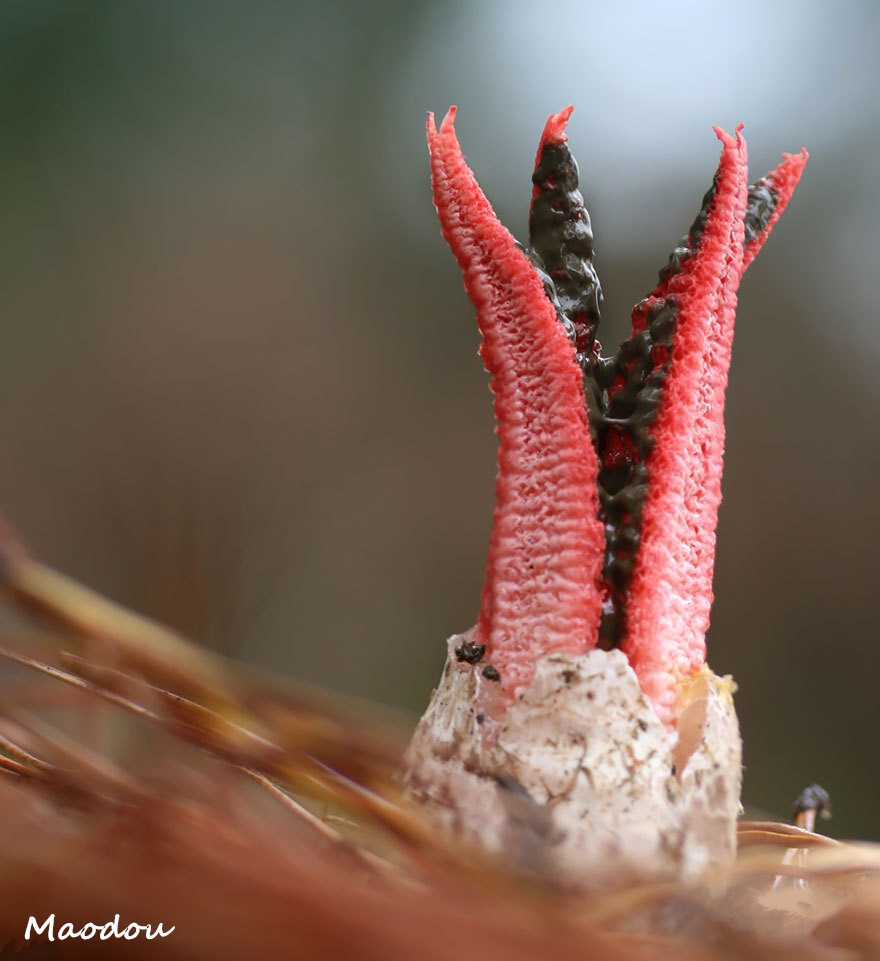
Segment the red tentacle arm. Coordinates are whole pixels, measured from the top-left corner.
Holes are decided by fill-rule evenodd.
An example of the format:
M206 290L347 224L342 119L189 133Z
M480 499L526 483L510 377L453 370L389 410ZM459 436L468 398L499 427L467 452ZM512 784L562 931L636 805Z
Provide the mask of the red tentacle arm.
M495 508L477 637L487 647L486 659L499 671L503 693L511 700L530 683L536 657L549 652L581 653L595 645L600 611L599 583L604 534L598 517L597 464L587 425L580 371L575 361L574 352L535 271L496 216L464 160L453 126L455 108L451 108L438 131L430 114L427 127L435 204L445 236L463 272L465 289L475 306L483 341L479 352L490 375L499 442Z
M734 138L716 129L723 145L715 195L697 250L668 281L664 293L676 302L678 315L669 370L653 430L654 446L645 463L651 477L643 514L642 538L629 593L626 636L622 645L646 692L665 721L676 717L676 680L692 675L705 662L705 632L708 627L717 514L721 496L721 477L724 440L723 409L731 351L737 287L743 270L744 216L747 198L746 146L738 131Z
M775 205L773 211L764 228L755 238L746 243L743 261L743 273L758 253L787 206L800 179L809 158L807 150L803 148L798 154L784 153L782 162L762 179L773 190L775 197Z

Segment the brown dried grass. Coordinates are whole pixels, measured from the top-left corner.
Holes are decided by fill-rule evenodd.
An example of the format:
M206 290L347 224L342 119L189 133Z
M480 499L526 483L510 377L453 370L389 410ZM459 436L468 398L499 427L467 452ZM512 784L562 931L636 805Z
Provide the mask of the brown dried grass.
M880 849L867 845L843 844L782 824L742 824L736 868L701 888L656 883L585 895L561 889L551 877L518 877L474 851L447 842L400 796L394 775L407 732L338 701L280 687L209 654L154 624L121 609L34 561L7 534L0 569L6 601L2 654L8 667L0 691L0 946L12 957L235 959L493 959L672 958L676 959L847 959L880 957ZM164 941L59 941L39 953L22 939L30 915L42 921L51 913L76 925L113 919L176 926Z

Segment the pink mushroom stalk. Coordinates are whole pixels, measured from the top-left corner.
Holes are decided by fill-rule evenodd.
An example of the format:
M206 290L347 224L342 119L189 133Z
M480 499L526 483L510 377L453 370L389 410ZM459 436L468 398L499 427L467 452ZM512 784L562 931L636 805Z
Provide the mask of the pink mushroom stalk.
M776 169L750 187L747 178L746 146L739 127L733 136L715 129L723 147L716 178L690 231L674 251L654 291L633 309L633 333L614 357L604 357L595 337L602 294L592 261L592 232L564 132L572 107L548 118L537 153L530 221L530 246L524 251L499 221L465 161L455 134L453 106L437 130L429 114L428 131L434 198L443 233L461 268L483 338L480 354L491 377L499 444L496 501L475 649L485 648L483 676L499 684L502 704L510 704L528 688L538 657L554 653L580 654L597 647L622 649L661 719L670 726L677 720L676 690L705 664L724 441L723 413L739 281L789 201L809 155L787 155Z

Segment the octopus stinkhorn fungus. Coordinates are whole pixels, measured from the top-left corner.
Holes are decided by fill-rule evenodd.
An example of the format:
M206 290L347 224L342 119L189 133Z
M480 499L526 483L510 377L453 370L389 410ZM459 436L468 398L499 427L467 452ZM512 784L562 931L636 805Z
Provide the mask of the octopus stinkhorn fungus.
M593 236L565 130L572 107L548 118L536 156L527 248L520 246L498 220L462 156L454 129L454 106L438 128L429 114L428 135L434 198L443 233L461 267L482 336L480 353L491 378L499 444L495 507L481 608L475 628L450 640L446 669L407 752L405 777L411 797L432 809L448 828L528 869L584 886L632 876L698 876L733 856L741 777L741 750L730 679L714 676L705 663L724 440L723 410L739 281L791 198L809 155L802 150L749 187L744 137L715 129L723 147L717 173L691 228L672 253L653 291L632 310L632 335L611 358L603 355L596 334L602 295L593 260Z

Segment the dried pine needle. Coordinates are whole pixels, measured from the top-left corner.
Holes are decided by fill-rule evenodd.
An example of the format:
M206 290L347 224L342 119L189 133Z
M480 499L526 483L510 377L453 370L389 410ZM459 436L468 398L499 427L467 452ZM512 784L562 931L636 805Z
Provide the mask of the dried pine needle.
M503 862L444 839L423 813L405 803L395 777L404 737L335 705L271 686L36 564L22 551L6 551L3 574L8 602L21 611L37 608L61 629L51 643L36 625L32 652L21 637L0 646L0 659L40 679L39 684L7 676L0 714L0 865L5 881L0 917L0 944L22 941L28 916L55 916L78 923L121 917L176 926L159 950L167 958L320 958L373 959L522 958L869 958L880 948L880 847L840 843L796 826L766 822L741 822L737 864L708 888L669 883L633 885L586 895L560 887L553 877L517 877ZM66 941L63 957L117 956L118 946ZM126 957L155 956L156 946L141 939L126 944ZM119 735L120 718L128 718L125 738Z

